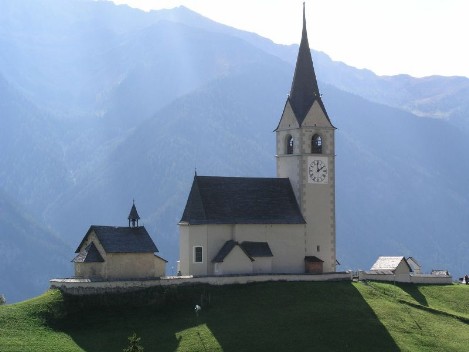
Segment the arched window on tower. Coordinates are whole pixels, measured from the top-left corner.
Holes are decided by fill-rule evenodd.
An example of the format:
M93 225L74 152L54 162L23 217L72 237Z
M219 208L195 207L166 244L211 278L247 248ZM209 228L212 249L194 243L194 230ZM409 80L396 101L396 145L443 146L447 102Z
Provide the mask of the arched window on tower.
M286 139L286 154L293 154L294 146L294 141L292 136L290 135L288 135Z
M316 134L314 134L311 141L311 153L316 154L321 154L322 152L322 138L320 135Z

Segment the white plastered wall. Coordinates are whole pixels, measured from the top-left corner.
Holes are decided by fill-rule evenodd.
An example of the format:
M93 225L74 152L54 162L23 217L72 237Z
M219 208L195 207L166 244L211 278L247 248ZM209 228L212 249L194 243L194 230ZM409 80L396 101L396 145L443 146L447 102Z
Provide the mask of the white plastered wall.
M303 122L301 128L289 122L293 113L288 103L282 116L277 133L277 177L288 177L291 181L294 192L306 222L306 240L304 246L306 255L316 256L324 261L324 272L336 271L335 185L335 151L334 128L327 118L319 103L315 101ZM327 184L314 184L308 182L308 158L315 155L327 158L329 172ZM311 141L314 134L320 135L322 139L322 154L311 154ZM285 140L288 135L294 136L294 155L285 155Z
M219 272L215 272L215 265L212 261L227 240L234 240L240 243L244 241L268 242L274 257L267 259L260 259L256 269L262 272L285 273L304 273L305 241L305 224L227 224L225 225L180 225L181 244L180 249L180 266L182 275L219 275L223 265L218 264ZM195 263L193 249L197 246L203 246L203 263Z
M106 260L106 278L110 280L115 279L124 279L147 278L154 278L160 276L156 271L156 263L159 258L155 257L154 253L108 253Z
M235 274L251 274L253 271L253 263L251 260L239 246L235 246L227 256L225 257L223 262L219 263L219 268L218 275Z
M272 273L272 263L273 257L256 257L254 258L253 267L253 273L259 274L264 273Z
M97 263L74 263L75 269L75 277L80 278L86 278L105 279L106 274L105 273L105 263L101 262Z
M307 255L312 255L316 256L324 261L323 268L324 272L332 272L336 270L336 256L335 239L336 235L335 220L335 151L334 128L330 123L318 102L316 101L311 108L306 117L301 128L302 138L301 150L304 156L302 160L302 185L301 208L307 222L307 235L306 249ZM308 159L315 156L326 157L328 162L328 180L327 184L317 184L309 182L309 170ZM312 137L316 134L320 135L322 139L322 154L311 154L311 143Z

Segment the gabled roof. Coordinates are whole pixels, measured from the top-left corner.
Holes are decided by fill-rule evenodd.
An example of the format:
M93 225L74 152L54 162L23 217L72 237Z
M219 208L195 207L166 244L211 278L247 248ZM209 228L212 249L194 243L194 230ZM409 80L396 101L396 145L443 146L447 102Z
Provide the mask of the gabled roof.
M156 254L153 255L166 263L168 263L168 261L160 256L159 256Z
M251 261L255 261L254 257L272 257L273 255L269 246L267 242L255 242L245 241L240 244L236 241L232 240L227 240L224 244L219 251L212 261L212 262L217 263L223 262L230 252L238 245L241 249Z
M302 36L297 59L290 94L287 101L289 101L300 126L301 126L308 112L311 108L314 102L318 101L324 113L329 121L330 121L320 95L317 81L308 40L306 27L305 6L303 3L303 23Z
M72 262L79 263L104 262L104 260L94 243L95 242L92 242L72 260Z
M383 256L379 257L370 270L375 271L392 271L396 270L396 269L403 260L406 265L407 265L410 271L412 270L406 260L405 257L401 256Z
M256 178L199 176L195 175L190 193L180 223L186 223L191 225L208 224L301 224L305 223L288 178Z
M106 253L150 253L159 252L156 246L146 230L143 226L137 227L125 227L99 226L93 225L92 224L75 252L78 253L83 244L90 234L94 232Z
M257 242L245 241L240 244L240 245L250 257L273 257L270 247L267 242Z
M415 258L411 257L408 257L406 260L409 265L413 268L420 269L421 266L420 265Z
M239 245L239 243L233 240L230 240L226 241L212 261L214 263L219 263L224 261L224 260L233 249L234 248ZM248 255L244 250L245 249L241 248L245 253L248 258L253 262L253 258Z

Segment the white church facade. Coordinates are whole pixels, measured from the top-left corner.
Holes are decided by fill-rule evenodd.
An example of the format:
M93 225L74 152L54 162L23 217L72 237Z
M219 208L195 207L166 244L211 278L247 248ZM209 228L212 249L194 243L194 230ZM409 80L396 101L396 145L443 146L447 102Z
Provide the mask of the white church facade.
M336 271L335 186L335 146L334 139L335 129L327 113L319 91L307 37L305 14L303 8L303 31L291 89L276 130L276 148L277 178L265 178L195 176L179 226L180 236L180 259L179 270L181 275L209 276L216 275L272 273L323 273Z

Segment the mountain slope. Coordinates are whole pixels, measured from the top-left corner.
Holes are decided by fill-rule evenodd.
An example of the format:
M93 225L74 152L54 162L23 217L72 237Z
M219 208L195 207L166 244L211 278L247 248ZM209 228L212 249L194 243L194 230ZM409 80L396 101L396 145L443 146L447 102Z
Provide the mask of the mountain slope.
M70 276L71 268L72 250L60 239L42 226L30 216L17 204L12 201L0 189L0 256L1 260L0 269L0 294L4 294L8 303L24 300L32 296L41 294L49 287L48 282L51 276Z
M2 150L2 158L0 158L0 188L32 209L45 208L56 197L60 190L69 186L72 182L71 176L68 172L61 142L61 138L63 131L51 115L45 113L29 101L12 85L0 75L0 114L2 118L2 127L0 131L0 150Z
M279 46L264 38L213 22L185 8L146 13L107 2L72 0L11 1L0 0L0 113L3 125L0 131L0 190L44 228L51 228L73 249L91 224L124 225L133 198L163 257L170 260L167 271L173 274L178 254L177 226L195 170L201 175L254 176L275 176L274 133L290 87L298 46ZM426 271L436 268L449 269L457 278L466 272L468 194L465 189L468 161L464 151L469 148L467 79L438 77L420 79L403 76L382 77L332 61L325 54L313 52L316 71L329 115L337 128L337 223L338 257L343 269L368 269L378 255L412 255L422 263ZM60 265L68 270L73 252L67 250ZM8 226L7 237L16 238L16 229ZM418 118L405 110L441 119Z
M325 53L316 53L313 58L316 65L319 79L340 89L360 96L368 100L404 110L419 116L449 120L458 126L467 129L469 121L467 112L469 108L469 78L463 77L453 77L433 76L421 78L417 78L406 75L388 76L378 76L365 68L360 70L339 62L333 62Z
M201 175L260 176L270 176L274 174L274 129L277 122L277 114L282 108L284 95L278 87L287 84L291 68L275 60L245 67L241 72L213 82L202 88L175 101L141 124L124 140L119 144L89 177L63 196L46 214L48 221L57 216L55 224L61 233L66 233L65 229L85 228L87 224L95 223L106 224L122 224L126 219L131 200L135 198L139 212L151 234L158 234L155 239L163 257L169 260L174 268L178 255L177 223L180 219L195 170ZM82 234L67 232L67 241L77 241ZM69 214L81 214L72 219Z
M469 223L463 212L469 205L469 195L460 187L469 171L469 156L465 153L468 135L445 121L421 118L381 105L372 103L328 87L325 91L325 102L329 113L338 129L336 141L337 163L337 232L339 258L347 269L357 266L367 270L379 255L403 255L416 257L427 272L440 268L448 268L454 275L462 275L464 271L464 252L469 249L469 242L465 234ZM373 255L368 251L373 247Z

